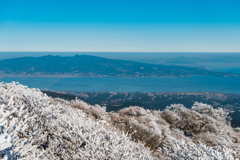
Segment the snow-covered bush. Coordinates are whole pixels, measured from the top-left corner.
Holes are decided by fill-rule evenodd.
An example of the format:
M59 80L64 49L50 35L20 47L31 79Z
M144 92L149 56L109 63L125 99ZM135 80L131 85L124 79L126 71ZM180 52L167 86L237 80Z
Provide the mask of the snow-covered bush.
M145 146L153 150L155 157L161 154L160 158L170 159L201 159L201 157L204 159L236 159L240 157L240 134L237 132L229 125L227 117L228 113L221 108L215 109L211 106L200 103L195 103L191 110L180 104L174 104L168 107L163 111L143 111L143 108L133 107L125 108L119 111L119 116L117 119L122 121L114 121L114 125L122 127L125 132L130 133L132 140L136 141L138 140L145 144ZM136 114L140 111L145 114Z
M106 108L98 105L90 105L78 99L70 101L66 101L58 98L54 99L44 94L39 89L30 89L17 83L11 83L7 84L0 83L0 159L87 159L218 159L227 160L240 158L240 134L238 128L233 129L228 122L228 113L221 108L215 109L211 106L196 102L190 110L180 104L174 104L167 107L164 111L156 110L146 110L136 106L132 106L123 109L118 112L106 112Z
M143 144L133 142L123 133L112 130L106 129L102 124L91 119L81 110L73 108L60 101L56 101L43 94L38 90L34 89L30 89L18 84L6 84L0 83L0 126L1 130L0 135L0 155L2 159L153 159L148 148L145 148Z
M129 106L131 107L121 109L118 113L122 116L124 115L137 116L142 116L147 114L145 113L147 113L145 109L139 107L133 106Z
M229 113L223 110L223 108L214 109L211 105L209 105L201 103L196 102L192 107L192 111L193 110L201 114L207 115L217 120L217 121L226 122Z

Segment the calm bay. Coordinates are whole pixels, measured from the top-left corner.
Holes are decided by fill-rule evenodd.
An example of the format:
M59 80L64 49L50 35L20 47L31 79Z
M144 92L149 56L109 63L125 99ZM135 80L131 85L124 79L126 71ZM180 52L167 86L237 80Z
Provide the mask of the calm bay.
M1 82L9 83L15 81L27 86L31 88L38 88L42 90L47 90L47 86L51 85L50 88L51 91L61 91L65 90L70 91L87 91L91 92L96 91L124 92L198 92L223 92L235 94L240 94L240 77L225 77L203 76L192 76L194 77L174 78L160 78L156 77L146 78L133 78L111 77L86 77L64 78L60 80L58 77L5 77L0 79ZM55 81L59 80L58 82Z

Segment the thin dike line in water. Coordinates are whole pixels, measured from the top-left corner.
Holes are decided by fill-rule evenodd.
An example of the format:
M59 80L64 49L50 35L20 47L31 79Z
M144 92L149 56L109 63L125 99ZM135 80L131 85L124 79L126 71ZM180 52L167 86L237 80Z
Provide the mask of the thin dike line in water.
M58 82L64 78L66 77L61 77L61 78L54 82L48 86L47 87L47 91L50 91L50 87Z

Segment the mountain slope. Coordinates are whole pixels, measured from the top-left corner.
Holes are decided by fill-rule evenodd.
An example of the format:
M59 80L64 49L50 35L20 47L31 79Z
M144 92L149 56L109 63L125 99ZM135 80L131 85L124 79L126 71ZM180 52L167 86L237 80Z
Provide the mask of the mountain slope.
M52 99L40 92L40 90L32 89L27 88L21 85L11 84L1 84L0 85L0 159L8 160L27 159L47 159L51 160L58 159L103 159L130 159L128 160L137 159L153 159L151 155L151 151L142 144L133 142L124 134L104 127L104 121L96 121L86 116L86 114L81 110L74 108L66 101L59 99ZM80 101L79 105L90 107L89 105L84 102ZM100 111L105 109L98 106L94 106Z
M216 72L210 71L206 69L203 69L191 67L187 67L168 65L153 64L141 63L130 61L120 60L116 60L86 55L76 55L73 57L47 56L39 57L25 57L12 59L8 59L0 61L0 73L4 76L65 76L69 77L74 76L74 77L83 76L107 76L130 77L181 77L197 75L202 75L225 76L236 76L236 74Z
M138 107L131 107L122 109L118 113L110 112L106 112L106 108L97 105L93 106L79 100L66 101L61 99L53 99L47 96L37 89L30 89L24 86L14 83L6 84L0 83L0 158L5 160L30 159L117 159L137 159L142 160L155 159L211 159L228 160L240 158L240 137L239 130L234 130L227 122L226 116L229 114L222 109L214 109L208 105L196 102L190 110L181 105L170 105L165 111L148 110Z

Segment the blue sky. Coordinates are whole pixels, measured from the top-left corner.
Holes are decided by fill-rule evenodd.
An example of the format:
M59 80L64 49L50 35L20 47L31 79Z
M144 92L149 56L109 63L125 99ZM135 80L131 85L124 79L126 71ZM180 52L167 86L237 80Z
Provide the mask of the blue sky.
M0 0L0 51L48 51L97 52L195 52L240 52L240 0L143 0L78 0L50 0Z

